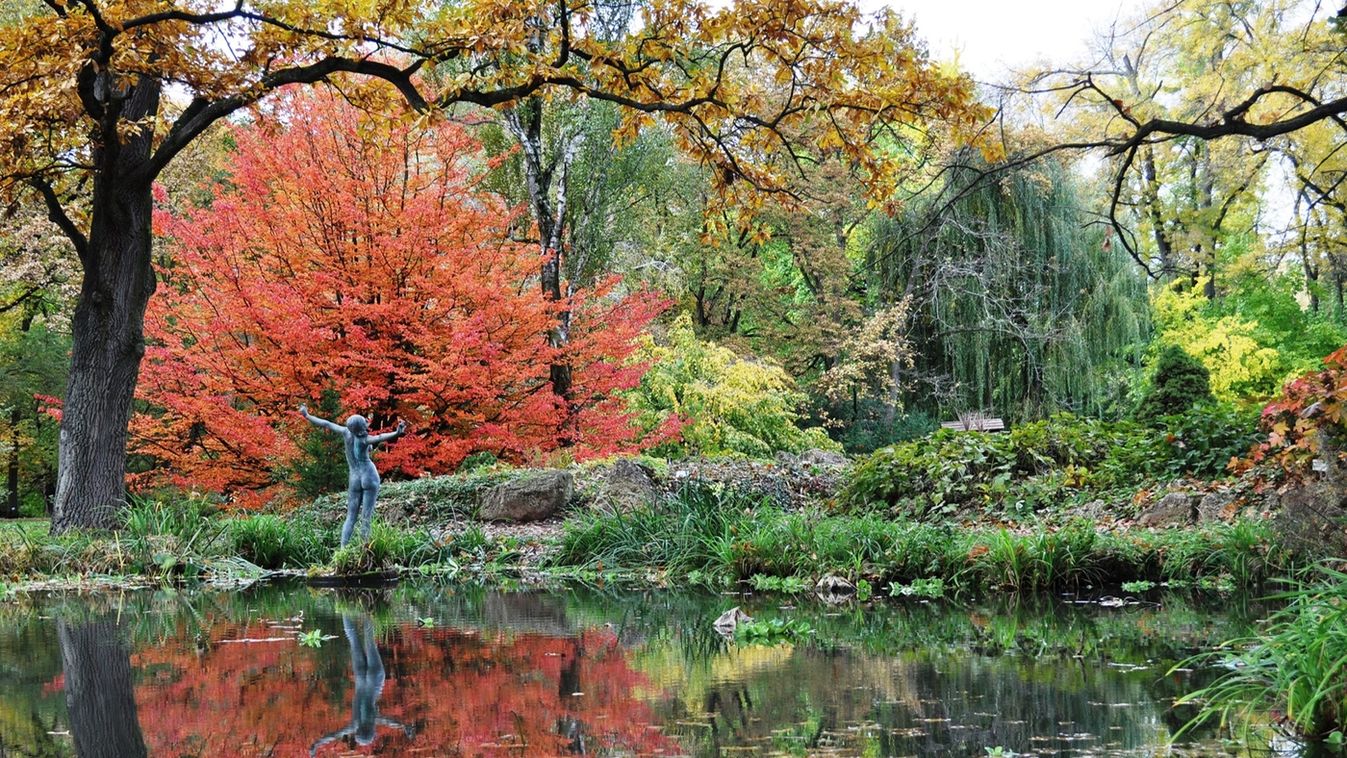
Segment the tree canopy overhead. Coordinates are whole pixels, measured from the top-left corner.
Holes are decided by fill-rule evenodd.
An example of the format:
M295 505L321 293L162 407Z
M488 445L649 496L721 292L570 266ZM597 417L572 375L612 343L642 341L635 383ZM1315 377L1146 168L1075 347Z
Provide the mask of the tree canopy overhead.
M0 155L4 178L48 182L58 174L101 169L90 147L111 147L139 135L154 146L135 176L149 180L211 123L287 84L316 82L344 72L386 80L417 110L462 103L499 107L535 93L596 98L625 107L616 137L627 140L656 116L670 122L687 152L717 168L722 190L744 179L752 189L779 188L785 171L809 151L840 149L860 164L874 186L884 192L912 151L871 149L885 135L910 146L932 128L966 137L982 120L968 80L931 64L909 26L892 15L865 17L850 3L827 0L745 0L718 8L690 0L664 0L641 4L640 18L620 34L604 28L605 1L524 2L476 0L439 4L404 0L238 1L232 4L154 0L46 0L52 10L0 35L0 117L13 134ZM189 95L183 107L160 107L161 94L177 101L181 89Z
M526 96L593 98L619 105L623 116L615 138L626 139L657 118L668 125L681 149L712 170L715 193L751 211L764 195L781 192L788 173L824 151L846 154L875 197L882 197L935 133L970 136L984 116L968 79L931 64L909 27L889 15L864 18L853 4L836 0L744 0L720 7L690 0L651 0L627 28L607 29L611 8L603 2L471 0L441 4L388 0L237 0L232 3L153 0L44 0L49 11L0 29L0 121L8 136L0 147L0 193L32 188L77 251L84 272L73 322L72 368L65 398L53 528L116 525L124 486L126 431L144 346L144 314L156 282L151 260L151 184L168 164L214 123L285 86L329 81L342 74L386 81L412 109L429 112L456 105L506 106Z
M1312 205L1330 202L1342 183L1340 146L1347 135L1347 92L1342 85L1347 68L1347 31L1333 11L1342 4L1292 0L1168 0L1149 3L1098 36L1091 59L1038 71L1023 90L1049 99L1045 103L1057 120L1055 143L1044 150L1103 148L1112 165L1109 218L1119 240L1154 277L1209 275L1218 264L1216 250L1257 212L1250 201L1265 177L1271 155L1287 157L1297 182ZM1216 278L1209 277L1209 297L1215 294Z

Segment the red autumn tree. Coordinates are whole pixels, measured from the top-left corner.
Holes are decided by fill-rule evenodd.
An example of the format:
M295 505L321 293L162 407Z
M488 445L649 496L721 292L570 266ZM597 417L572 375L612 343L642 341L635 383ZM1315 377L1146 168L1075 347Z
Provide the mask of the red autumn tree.
M505 233L514 212L476 182L486 165L478 146L463 128L447 121L430 125L371 118L331 93L284 98L260 125L239 130L227 174L208 206L176 212L162 206L156 220L171 259L147 316L148 346L139 395L148 407L133 423L137 451L158 460L170 481L213 490L258 491L274 483L275 472L299 455L295 440L307 430L294 408L334 390L344 413L364 413L376 429L406 418L414 432L381 455L381 468L410 475L447 472L475 450L517 460L571 441L578 456L613 452L635 444L637 434L617 395L638 382L642 367L628 365L635 338L661 306L647 295L618 297L616 281L569 305L578 312L576 340L559 355L544 338L555 310L532 282L539 265L534 248L509 241ZM548 382L549 365L561 359L576 367L577 383L572 405L559 403Z

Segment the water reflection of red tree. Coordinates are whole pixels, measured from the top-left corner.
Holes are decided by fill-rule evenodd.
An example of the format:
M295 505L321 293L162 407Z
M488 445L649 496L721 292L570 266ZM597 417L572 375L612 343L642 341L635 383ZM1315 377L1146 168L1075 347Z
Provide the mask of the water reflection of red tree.
M392 633L379 645L388 676L379 705L381 714L416 728L412 738L397 729L381 729L373 745L354 749L361 754L492 755L549 756L583 752L588 754L663 755L680 752L675 744L654 727L650 709L633 692L649 681L628 666L624 650L611 633L598 629L567 638L530 634L474 633L461 630L408 628ZM338 639L328 643L343 656L301 648L293 642L225 643L221 640L268 635L254 628L223 624L212 630L207 647L188 639L142 650L132 658L141 675L135 693L151 755L249 755L306 756L314 740L351 720L350 667ZM319 748L319 755L349 754L354 744L342 741Z

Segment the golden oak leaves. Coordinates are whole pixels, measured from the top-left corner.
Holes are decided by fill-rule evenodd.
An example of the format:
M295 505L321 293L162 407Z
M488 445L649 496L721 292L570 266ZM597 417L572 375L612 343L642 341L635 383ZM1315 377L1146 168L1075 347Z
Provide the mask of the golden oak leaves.
M504 105L523 95L600 97L624 105L628 117L615 136L624 140L659 117L671 124L683 149L715 170L717 189L752 211L763 191L777 191L800 154L839 149L853 161L876 199L888 195L913 151L893 148L924 142L934 133L968 139L987 114L975 99L971 81L932 65L910 27L892 16L863 17L852 3L839 0L744 0L719 8L691 0L657 0L643 5L640 18L615 32L599 22L599 10L584 0L526 3L503 0L465 0L436 7L402 0L243 0L236 6L193 0L66 0L62 10L0 32L0 121L12 137L0 153L0 178L39 171L88 149L89 118L77 94L77 74L88 61L99 60L114 77L151 77L211 100L230 96L250 101L260 96L265 73L333 57L394 62L401 67L427 62L438 91L426 93L427 81L398 83L429 103Z

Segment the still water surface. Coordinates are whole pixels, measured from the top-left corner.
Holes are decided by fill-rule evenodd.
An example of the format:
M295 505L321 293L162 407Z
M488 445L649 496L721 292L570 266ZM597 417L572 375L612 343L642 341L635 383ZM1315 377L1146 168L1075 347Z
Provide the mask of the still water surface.
M1171 708L1172 699L1215 672L1168 672L1183 657L1247 632L1259 609L1228 602L1215 609L1172 597L1157 605L1106 608L1055 598L996 604L883 602L832 607L809 600L618 590L504 591L405 585L390 589L359 592L267 586L239 592L143 592L90 597L54 596L0 603L0 756L271 756L414 755L429 756L674 755L981 756L994 747L1030 755L1239 755L1262 752L1226 741L1211 728L1169 743L1191 713ZM817 630L812 642L771 646L733 644L715 635L710 622L734 604L761 618L799 617ZM324 638L319 647L300 645L298 635L317 630Z

